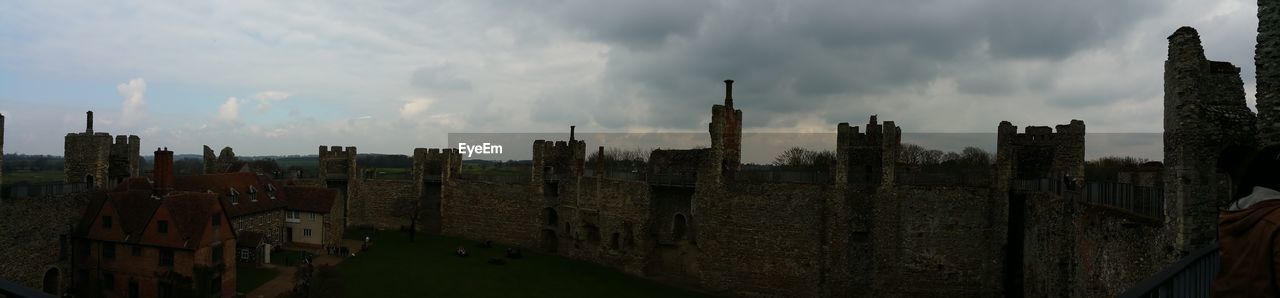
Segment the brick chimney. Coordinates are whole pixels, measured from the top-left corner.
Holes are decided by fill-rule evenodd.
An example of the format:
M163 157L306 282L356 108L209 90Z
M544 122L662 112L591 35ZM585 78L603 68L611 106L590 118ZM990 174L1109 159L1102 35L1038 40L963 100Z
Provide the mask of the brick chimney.
M575 140L575 130L576 126L570 126L570 137L569 139L571 143Z
M730 108L730 111L732 111L733 104L732 91L732 85L735 80L724 80L725 85L726 89L725 94L725 105Z
M93 127L93 112L91 111L87 111L86 124L86 133L91 134L95 133L94 132Z
M174 171L173 152L168 150L157 148L154 154L154 168L153 172L154 188L155 195L162 196L172 190L174 177Z

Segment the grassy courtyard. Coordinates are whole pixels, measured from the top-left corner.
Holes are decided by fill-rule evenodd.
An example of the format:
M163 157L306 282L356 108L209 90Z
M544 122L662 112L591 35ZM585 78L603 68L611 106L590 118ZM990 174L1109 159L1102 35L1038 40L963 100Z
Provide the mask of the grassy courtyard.
M348 297L697 297L702 295L630 276L598 265L524 251L523 259L507 260L506 265L491 265L486 262L492 257L502 257L507 247L496 245L492 248L476 248L476 242L462 239L418 234L416 243L409 243L406 233L391 231L382 231L373 236L375 245L370 251L344 261L338 267ZM353 230L346 233L349 239L361 239L372 232L365 230ZM465 245L472 256L464 258L453 255L457 245Z
M241 266L237 266L236 273L236 282L237 292L247 293L273 279L278 273L276 270L252 266L243 265Z

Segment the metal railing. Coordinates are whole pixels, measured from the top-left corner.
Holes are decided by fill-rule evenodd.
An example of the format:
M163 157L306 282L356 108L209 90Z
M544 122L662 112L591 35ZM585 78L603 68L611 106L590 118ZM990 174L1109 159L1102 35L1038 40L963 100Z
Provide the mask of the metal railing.
M1213 279L1218 274L1220 259L1219 243L1215 242L1194 252L1168 267L1140 282L1123 293L1119 297L1132 298L1191 297L1210 297L1210 292Z
M1064 181L1060 179L1044 178L1042 179L1014 179L1010 185L1010 190L1015 192L1024 193L1041 192L1063 194L1069 193L1082 195L1087 203L1109 206L1129 211L1144 216L1160 219L1163 215L1163 191L1159 188L1137 186L1125 183L1097 182L1087 182L1083 186L1075 187L1070 186Z
M1090 182L1085 185L1084 192L1088 203L1112 206L1131 211L1138 214L1155 218L1163 217L1163 194L1161 189L1153 187L1145 187L1124 183L1102 183Z

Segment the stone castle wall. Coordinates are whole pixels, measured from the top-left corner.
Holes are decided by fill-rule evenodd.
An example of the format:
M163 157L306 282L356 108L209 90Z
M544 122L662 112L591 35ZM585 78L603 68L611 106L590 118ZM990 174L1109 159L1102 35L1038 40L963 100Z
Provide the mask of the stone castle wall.
M282 210L273 210L269 211L240 216L231 219L235 231L251 231L259 233L263 235L265 241L273 245L280 245L284 235L283 227L285 218ZM301 231L295 231L295 233L301 233Z
M987 208L990 198L990 188L974 187L949 187L901 186L896 189L896 194L901 204L901 224L902 245L900 261L902 286L898 292L910 296L914 293L921 295L932 295L947 293L963 296L997 296L1003 268L1000 252L1005 239L991 239L993 229L1006 224Z
M816 296L820 291L821 272L824 265L821 249L823 238L823 205L825 197L832 194L828 186L797 184L738 185L714 197L705 198L715 202L703 205L711 208L697 210L699 225L697 244L701 252L698 264L704 286L714 291L740 295L781 296Z
M66 262L61 260L69 246L62 246L60 236L68 234L78 222L89 201L86 193L78 193L45 197L27 198L10 198L0 202L0 278L36 289L42 289L44 276L51 268L57 268L61 277L61 288L67 288L71 274Z
M538 247L539 215L542 208L541 197L531 194L527 185L488 182L482 181L454 181L447 184L448 191L441 201L442 216L441 221L441 234L479 240L488 240L531 248Z
M399 229L399 227L409 225L408 219L398 216L396 212L400 200L409 200L418 196L414 183L409 180L392 180L366 179L355 185L357 192L361 194L358 198L350 203L351 216L348 220L350 225L357 226L372 227L382 229Z

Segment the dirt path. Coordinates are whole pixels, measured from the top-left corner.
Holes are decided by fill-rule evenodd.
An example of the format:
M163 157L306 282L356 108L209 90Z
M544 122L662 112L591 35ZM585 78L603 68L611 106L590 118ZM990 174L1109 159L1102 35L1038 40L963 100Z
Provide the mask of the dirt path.
M256 298L273 298L292 291L294 284L294 277L296 273L296 267L290 266L275 266L274 270L278 272L276 277L248 293L245 297Z

